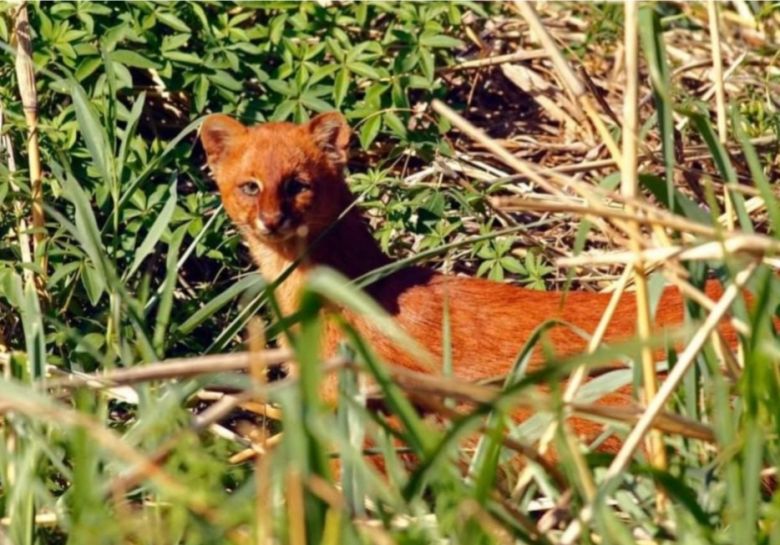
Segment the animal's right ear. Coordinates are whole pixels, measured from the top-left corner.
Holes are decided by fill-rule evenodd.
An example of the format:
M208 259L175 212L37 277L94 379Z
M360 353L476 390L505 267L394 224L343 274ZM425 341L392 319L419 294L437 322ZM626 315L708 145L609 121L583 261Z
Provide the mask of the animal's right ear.
M200 130L200 137L207 156L209 167L216 172L222 159L225 157L226 152L232 148L239 139L247 131L246 127L236 120L224 114L212 114L205 119Z

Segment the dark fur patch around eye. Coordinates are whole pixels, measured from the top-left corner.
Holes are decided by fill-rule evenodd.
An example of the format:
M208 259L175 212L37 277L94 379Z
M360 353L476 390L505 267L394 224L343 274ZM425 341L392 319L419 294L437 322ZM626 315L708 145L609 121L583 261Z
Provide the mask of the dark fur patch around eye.
M309 193L311 190L311 185L307 182L301 180L297 178L293 178L285 182L284 189L285 194L289 197L296 197L302 194Z

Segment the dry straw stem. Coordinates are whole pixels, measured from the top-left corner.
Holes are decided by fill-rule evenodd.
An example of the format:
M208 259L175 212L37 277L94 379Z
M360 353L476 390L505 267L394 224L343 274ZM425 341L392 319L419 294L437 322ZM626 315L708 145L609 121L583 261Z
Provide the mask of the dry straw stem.
M549 200L532 200L511 196L489 198L494 206L508 212L519 211L564 212L572 213L584 216L591 220L602 218L618 220L624 225L631 221L638 222L645 225L655 225L691 234L713 237L717 234L713 228L703 224L692 222L680 216L672 215L661 209L656 209L649 205L644 205L641 214L637 209L630 213L622 206L602 204L597 206L580 204L569 201L560 202ZM636 199L622 199L629 202L632 207L636 205Z
M710 313L715 306L715 302L711 299L703 292L694 286L684 278L677 274L667 269L661 269L661 272L666 280L677 288L683 296L693 301ZM737 332L746 336L750 335L750 327L738 318L731 316L729 320L731 324Z
M38 286L42 290L46 273L47 263L46 253L42 247L45 241L45 219L43 209L43 197L40 152L38 144L38 112L37 93L35 85L35 72L32 60L32 48L30 34L30 28L26 3L22 3L16 11L14 23L14 38L16 42L16 55L15 66L20 94L28 130L27 148L29 167L31 194L32 224L34 231L34 247L35 255L39 257L40 275Z
M508 63L525 61L548 57L547 52L543 49L534 49L532 50L527 50L501 55L465 61L450 67L445 67L439 70L442 72L452 72L464 70L481 68Z
M285 476L286 486L286 494L288 514L287 519L287 526L289 534L289 543L292 545L306 545L305 516L305 509L303 485L300 473L293 468L289 468Z
M187 378L210 373L247 370L251 367L254 357L252 352L238 352L234 353L211 355L198 357L170 359L155 363L134 367L78 376L72 376L47 382L47 388L75 388L84 387L99 389L150 381L161 380ZM292 357L290 351L286 349L268 349L262 351L260 355L267 365L274 365L289 361Z
M713 65L712 75L716 98L717 125L719 141L724 144L727 140L727 128L724 81L718 20L718 8L714 0L707 0L707 6ZM724 187L724 199L728 230L734 230L734 207L729 191Z
M189 428L168 438L149 458L156 463L162 463L178 445L182 436L188 433L200 433L214 423L225 417L244 403L270 397L274 393L293 384L297 379L293 376L262 387L256 387L235 395L224 396L201 413L195 416ZM248 353L239 353L197 358L166 361L184 364L189 361L207 364L202 366L202 374L216 372L214 363L226 362L236 366L229 370L248 370L252 356ZM121 493L137 485L144 476L137 471L127 473L113 481L109 488L117 493ZM266 361L270 364L277 362L288 361L285 349L266 350ZM347 362L343 358L337 357L323 364L323 374L331 373L345 366ZM161 363L145 366L153 369L156 381L162 374L156 368L167 364ZM147 374L141 374L135 378L139 381L150 380ZM219 372L228 370L226 366L216 368ZM232 355L240 358L231 359Z
M268 453L272 448L279 444L284 436L283 433L278 433L266 439L261 443L253 443L251 447L245 449L233 455L229 459L229 463L233 464L237 464L245 462L251 459L256 459L258 464L262 457ZM258 497L262 497L262 494L258 493ZM255 484L259 485L262 483L257 483ZM256 466L256 472L258 469Z
M744 255L763 259L767 255L775 255L780 253L780 243L763 235L735 233L720 241L711 241L688 247L678 246L651 247L642 250L638 253L631 251L619 251L596 254L586 254L558 259L555 264L562 267L574 267L598 265L609 265L634 263L638 257L645 262L655 262L662 265L670 259L687 260L720 260L738 255ZM765 264L773 267L777 265L773 259L764 259Z
M629 434L620 450L607 470L601 485L603 490L610 491L619 477L625 470L631 458L669 398L675 390L695 360L698 354L724 317L757 267L755 262L736 275L734 282L727 287L722 296L699 329L698 329L661 386L657 394L651 401L635 426ZM583 523L587 523L593 518L593 503L589 502L581 512L580 518L574 520L564 533L561 543L565 545L574 543L580 535Z
M531 30L549 56L555 68L569 92L576 98L584 111L588 116L615 160L621 162L621 153L593 104L583 84L569 65L536 13L531 2L515 1L513 4L527 22Z
M458 401L473 404L493 404L503 393L497 388L468 382L449 377L435 376L426 373L393 367L389 369L395 382L406 391L414 394L421 399L432 396L454 399ZM574 416L630 424L637 421L639 410L628 406L622 411L610 406L608 412L596 404L572 402L564 405ZM663 413L663 418L653 423L667 433L677 434L710 442L714 440L714 434L709 427L692 420L669 413ZM552 410L559 405L548 395L540 391L535 390L514 396L508 401L512 407L535 410Z
M625 20L625 66L626 82L624 94L624 105L622 135L623 141L623 161L621 167L621 191L624 196L634 199L639 198L638 163L637 158L638 112L637 108L639 84L638 49L638 3L634 0L626 0L624 4ZM636 288L637 330L638 337L643 346L640 353L643 379L643 391L645 403L654 397L657 391L657 377L652 351L646 342L651 333L651 316L648 287L644 264L641 256L642 238L639 223L634 220L627 223L629 230L629 247L635 255L634 270L634 283ZM665 470L667 466L663 437L657 430L649 435L648 447L651 464L657 469ZM656 499L659 508L664 506L665 500L660 494ZM628 206L625 211L631 215L635 215L634 207Z

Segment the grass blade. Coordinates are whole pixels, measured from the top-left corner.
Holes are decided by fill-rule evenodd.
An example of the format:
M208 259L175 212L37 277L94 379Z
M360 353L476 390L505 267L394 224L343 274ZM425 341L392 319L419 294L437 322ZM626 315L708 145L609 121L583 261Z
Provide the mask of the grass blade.
M176 178L174 174L170 188L168 200L161 211L159 215L155 220L143 241L135 251L135 256L131 265L123 277L125 281L134 274L147 256L151 253L169 225L177 204Z
M667 200L664 201L670 209L674 209L674 200L676 196L674 189L674 169L675 163L673 109L669 69L666 60L666 53L660 19L655 5L647 5L640 8L639 13L639 36L649 69L652 85L661 142L667 193Z

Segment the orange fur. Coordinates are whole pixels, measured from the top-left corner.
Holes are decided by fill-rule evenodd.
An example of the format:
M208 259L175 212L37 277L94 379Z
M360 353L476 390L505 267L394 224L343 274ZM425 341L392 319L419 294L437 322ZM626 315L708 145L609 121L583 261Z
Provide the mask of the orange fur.
M201 137L227 213L243 234L260 269L272 281L306 249L308 254L295 273L282 283L277 292L282 311L288 315L296 310L299 291L309 269L326 264L352 279L390 262L377 246L358 210L351 210L336 225L331 225L353 200L342 175L350 130L338 113L326 113L305 124L273 123L247 127L224 115L210 115L203 124ZM438 358L442 351L442 320L446 303L450 316L454 373L460 378L475 380L506 374L529 335L541 323L552 318L563 319L592 334L609 302L610 294L541 292L475 278L444 276L418 266L395 273L366 289L402 327ZM385 361L411 369L426 370L411 356L359 317L345 312L346 316ZM608 342L634 335L637 306L633 293L624 294L604 338ZM675 289L665 290L656 313L656 326L670 326L683 321L683 300ZM559 355L573 354L585 350L586 342L567 328L557 327L548 336ZM628 389L605 396L600 403L615 405L631 402ZM327 329L326 350L334 351L340 333L333 327ZM574 425L584 435L595 436L598 426L583 421ZM705 291L716 298L722 289L716 282L709 282ZM722 330L732 345L735 341L735 332L726 324ZM244 187L247 183L261 186L255 195L253 187ZM269 233L266 224L277 227Z

